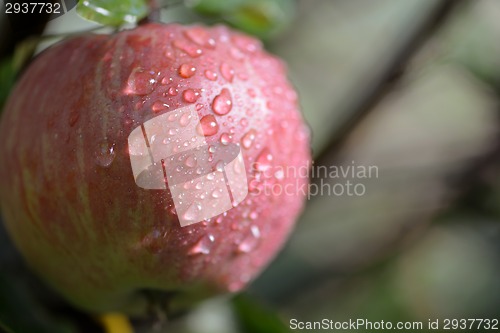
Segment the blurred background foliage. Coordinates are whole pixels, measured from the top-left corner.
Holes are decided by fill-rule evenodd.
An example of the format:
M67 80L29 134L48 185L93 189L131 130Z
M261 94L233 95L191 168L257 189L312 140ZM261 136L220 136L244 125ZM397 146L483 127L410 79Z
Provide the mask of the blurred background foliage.
M311 182L318 186L331 185L348 180L362 183L367 192L361 196L335 195L312 196L287 246L244 295L208 300L183 317L171 319L163 326L158 319L133 322L135 332L229 333L288 332L290 319L317 321L326 318L338 321L360 318L375 321L423 321L439 318L498 318L500 306L500 155L499 132L500 61L500 2L496 0L256 0L197 0L148 2L129 0L81 2L65 15L53 19L46 17L30 22L31 31L13 30L13 22L1 14L0 104L4 102L16 77L31 56L67 34L88 30L105 33L116 29L99 25L127 26L145 18L147 5L157 9L155 18L165 22L222 22L262 38L269 50L283 58L288 64L291 78L299 91L304 115L311 128L316 166L377 166L379 176L367 179L336 179L313 176ZM97 319L70 308L30 273L2 230L0 236L0 328L8 332L99 332L102 328ZM97 15L92 5L108 10L108 16ZM78 18L76 12L97 23Z

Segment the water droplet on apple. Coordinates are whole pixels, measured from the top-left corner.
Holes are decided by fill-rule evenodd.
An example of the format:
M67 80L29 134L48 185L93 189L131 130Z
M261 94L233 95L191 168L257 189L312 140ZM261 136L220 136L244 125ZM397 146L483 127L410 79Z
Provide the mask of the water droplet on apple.
M255 39L248 36L242 35L235 35L231 37L233 42L240 50L252 53L256 51L261 48L261 46L260 42Z
M244 58L244 54L238 49L233 47L230 50L230 54L232 58L238 60L242 60Z
M173 46L178 49L184 52L193 58L201 56L203 53L202 49L198 47L183 40L176 40L173 42Z
M238 252L241 253L248 253L254 250L258 245L259 244L261 235L258 226L253 225L250 229L249 233L238 246Z
M169 105L161 101L155 101L152 106L152 110L155 112L159 112L165 110L169 107Z
M264 148L261 152L256 159L256 163L255 166L257 171L261 171L262 172L268 170L271 166L271 162L272 164L273 157L268 148Z
M187 209L184 213L183 216L184 219L188 221L196 221L198 218L202 210L202 206L201 203L197 202L193 202Z
M222 63L220 67L220 70L222 75L228 82L232 82L234 77L234 70L230 65L226 63Z
M215 135L218 131L219 130L219 126L214 116L212 115L205 115L200 119L200 123L197 127L197 130L200 135L209 136Z
M178 93L178 89L174 88L175 87L170 87L167 92L168 94L168 95L172 96L176 96Z
M218 76L216 72L209 70L205 70L204 74L207 79L213 81L215 81L216 80Z
M212 107L215 113L219 115L225 115L231 111L232 107L232 100L231 95L228 89L227 88L223 88L220 94L215 97L213 101Z
M226 145L228 145L231 141L231 136L227 133L222 133L220 137L220 140L221 144Z
M191 115L187 113L183 113L180 118L179 120L179 124L183 127L185 127L189 124L191 119Z
M249 149L253 145L254 139L255 141L256 131L253 129L251 129L243 136L241 141L242 145L245 149Z
M156 79L153 71L147 71L141 68L136 68L132 70L127 81L127 85L124 92L128 95L146 95L150 93L154 90L154 86L156 83Z
M241 126L244 128L244 127L248 126L248 122L247 118L242 118L240 121Z
M200 95L199 92L192 89L188 89L183 92L183 98L186 102L190 103L194 103L198 99Z
M209 234L200 238L190 249L188 252L189 255L193 255L204 254L206 255L210 253L212 247L215 240L215 238L213 235Z
M197 161L195 157L193 155L189 155L185 160L184 163L187 167L192 168L196 166L197 165Z
M116 155L114 147L114 144L110 144L107 140L105 140L98 144L98 149L96 153L96 161L99 166L104 167L109 167L112 163L114 160Z
M165 77L161 80L161 84L163 85L166 85L172 82L173 82L173 78L171 77Z
M221 160L217 162L215 166L215 169L220 172L223 172L224 170L224 162Z
M215 41L206 30L200 27L194 27L188 29L184 31L184 35L190 40L198 45L210 48L214 48L216 43L215 42Z
M217 189L213 191L212 191L211 195L212 197L218 199L216 198L220 198L222 193L222 189Z
M190 64L184 63L179 68L179 75L184 78L189 78L193 76L194 75L196 71L196 67Z

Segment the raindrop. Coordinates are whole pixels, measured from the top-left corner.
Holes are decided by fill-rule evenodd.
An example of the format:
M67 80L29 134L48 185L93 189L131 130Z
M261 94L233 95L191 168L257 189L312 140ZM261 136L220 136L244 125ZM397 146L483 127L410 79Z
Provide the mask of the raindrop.
M223 88L220 94L214 98L213 102L212 107L215 113L219 115L224 115L230 112L232 108L232 100L231 95L228 89L224 88Z
M230 54L232 58L238 60L242 60L244 58L244 54L238 49L233 47L233 48L230 49Z
M150 71L146 71L141 68L136 68L132 70L127 81L127 86L125 89L125 93L131 95L129 94L138 95L147 95L153 91L156 80Z
M169 114L167 120L170 122L174 122L176 119L178 115L178 114L173 112Z
M183 92L183 98L186 102L190 103L194 103L200 96L199 92L196 91L192 89L188 89Z
M190 249L188 252L189 255L208 254L210 253L212 247L215 240L215 238L213 235L209 234L209 235L201 237Z
M259 42L253 38L247 36L241 35L233 35L232 39L234 43L240 50L248 52L254 52L261 48L260 42Z
M216 80L218 76L217 73L210 70L205 70L204 74L207 79L213 81L215 81Z
M198 217L202 210L202 205L198 202L193 202L187 209L183 215L183 218L188 221L196 221Z
M167 77L169 78L165 77L161 80L161 84L164 85L166 85L172 82L173 82L173 78L169 77Z
M245 149L250 149L255 139L256 133L257 132L253 129L251 129L243 136L241 141L242 145Z
M221 189L217 189L215 190L211 193L211 196L216 199L219 198L220 198L222 191Z
M220 160L216 163L215 167L217 171L222 172L224 171L224 162L221 160Z
M99 166L104 167L108 167L111 165L115 158L116 154L114 148L115 144L111 144L106 140L105 140L98 145L98 149L96 153L96 161Z
M271 163L273 159L273 157L270 152L268 148L264 148L257 158L256 160L256 164L255 166L257 171L265 171L267 170L271 167Z
M169 105L161 101L155 101L152 106L152 110L155 112L159 112L168 108L169 106Z
M172 51L167 51L166 53L165 51L165 56L170 59L172 60L176 60L175 59L174 55Z
M192 65L184 63L179 68L179 75L184 78L188 78L193 76L195 74L196 70L196 68Z
M229 134L225 133L221 134L220 138L220 142L224 145L228 145L231 141L231 136Z
M215 46L215 41L209 34L206 30L200 27L194 27L192 28L188 28L190 29L184 31L185 36L193 42L201 46L207 47L210 48L214 48Z
M226 63L222 63L220 67L220 70L222 75L228 82L232 82L234 77L234 70L231 66Z
M198 57L202 55L203 53L202 49L199 48L194 45L190 44L185 41L181 40L176 40L173 42L173 46L189 55L191 57Z
M168 92L168 94L172 96L176 96L178 93L178 89L174 88L175 87L170 87L167 92Z
M187 167L192 168L196 166L197 164L196 158L192 155L190 155L185 159L184 163Z
M252 251L258 246L260 239L261 236L260 231L258 227L254 225L250 228L250 232L243 240L239 245L237 250L241 253L248 253Z
M183 127L185 127L189 124L191 119L191 115L188 113L183 113L179 120L179 124Z
M200 120L200 123L197 128L198 132L200 135L209 136L215 135L218 131L219 130L219 126L214 116L212 115L205 115L207 116L203 116Z

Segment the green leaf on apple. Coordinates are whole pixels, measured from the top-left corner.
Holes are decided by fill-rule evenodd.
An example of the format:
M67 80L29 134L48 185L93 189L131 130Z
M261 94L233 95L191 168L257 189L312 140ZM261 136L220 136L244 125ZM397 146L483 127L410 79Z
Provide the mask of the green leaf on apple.
M79 1L76 8L78 14L84 18L104 25L117 26L127 23L134 23L147 16L149 10L146 1L142 0L85 0L83 1Z

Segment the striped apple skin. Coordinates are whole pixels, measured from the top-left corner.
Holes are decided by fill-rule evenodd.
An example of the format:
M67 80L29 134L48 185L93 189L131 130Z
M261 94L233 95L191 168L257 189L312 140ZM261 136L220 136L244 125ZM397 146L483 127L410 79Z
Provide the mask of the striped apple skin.
M41 277L76 306L94 312L120 310L138 314L146 309L144 290L168 292L172 305L225 292L235 292L245 287L273 258L285 242L304 204L310 155L308 131L300 114L296 93L287 80L285 66L279 59L265 52L255 39L221 26L214 27L149 24L111 35L88 35L63 41L40 54L23 74L9 97L0 121L0 195L1 211L7 231L26 260ZM154 117L188 105L195 105L199 117L213 116L218 125L218 132L205 138L209 145L229 140L240 145L244 158L250 192L244 201L224 214L203 222L181 228L169 190L146 190L136 185L132 172L127 139L133 129ZM229 95L231 107L229 113L216 112L216 97ZM278 172L285 167L303 172ZM288 190L277 194L279 188ZM275 194L268 191L273 185Z

